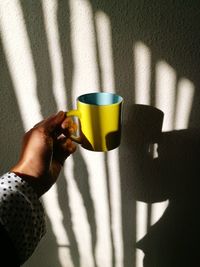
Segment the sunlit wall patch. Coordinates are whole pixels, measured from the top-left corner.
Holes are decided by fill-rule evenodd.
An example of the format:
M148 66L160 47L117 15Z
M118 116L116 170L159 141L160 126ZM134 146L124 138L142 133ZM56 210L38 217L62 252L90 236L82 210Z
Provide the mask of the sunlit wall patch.
M62 54L58 28L59 28L57 16L58 8L58 1L54 0L49 1L47 0L43 0L43 5L42 5L44 16L44 21L47 37L48 43L47 41L49 53L52 71L52 88L54 96L55 99L59 110L66 110L67 108L67 100L65 84L65 75L68 75L68 73L64 73L64 66L65 64L69 64L68 62L64 62L64 57L63 59ZM73 77L68 77L66 78L70 81ZM70 44L65 44L70 47Z
M75 100L77 96L85 93L86 92L99 91L99 86L98 69L96 57L96 44L95 37L96 39L94 24L94 16L92 8L90 3L86 0L70 0L69 3L70 8L71 30L71 39L73 62L74 68L72 86L72 96Z
M156 77L156 106L163 111L165 115L164 114L163 131L173 130L174 126L175 106L176 104L176 83L177 81L176 72L167 62L163 61L160 61L156 63L156 71L155 69Z
M2 36L2 40L6 56L6 58L14 85L15 94L16 96L25 130L27 130L40 120L42 119L40 112L40 108L37 97L36 86L36 76L33 61L30 45L21 8L20 9L19 1L16 0L10 1L0 1L0 31Z
M189 120L193 103L194 98L194 94L195 90L194 85L189 79L183 77L179 79L177 83L177 97L176 104L175 123L175 128L176 130L181 129L186 129L188 128Z
M133 54L135 82L135 103L140 104L150 104L151 100L151 71L152 71L151 66L151 52L148 46L146 46L143 42L139 41L134 44L133 49Z
M100 79L102 83L101 86L103 86L99 89L102 90L106 92L110 92L114 93L115 91L114 76L113 57L112 48L111 29L111 25L109 17L104 12L100 11L99 11L95 13L95 20L97 39L98 46L97 47L99 56L100 72L101 77Z

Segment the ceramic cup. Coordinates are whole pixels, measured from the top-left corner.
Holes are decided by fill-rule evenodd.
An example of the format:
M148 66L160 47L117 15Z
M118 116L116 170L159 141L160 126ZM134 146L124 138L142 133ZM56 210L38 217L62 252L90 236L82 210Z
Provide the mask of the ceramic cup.
M99 92L95 92L82 95L77 98L77 109L68 111L66 115L69 116L74 116L78 117L79 121L79 127L80 136L71 136L72 140L81 144L84 149L95 151L108 151L117 148L120 144L121 135L122 117L122 110L123 98L119 95L111 93Z

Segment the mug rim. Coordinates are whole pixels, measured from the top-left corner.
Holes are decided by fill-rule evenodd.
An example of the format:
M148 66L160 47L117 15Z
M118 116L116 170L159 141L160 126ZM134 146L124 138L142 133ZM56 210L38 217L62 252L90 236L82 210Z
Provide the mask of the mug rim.
M106 106L117 105L123 102L123 100L124 100L122 96L118 94L109 92L93 92L89 93L83 94L77 97L77 100L82 104L88 105L101 106ZM92 95L105 95L116 96L120 99L117 102L105 104L101 104L89 103L85 102L82 100L80 99L83 97L89 96Z

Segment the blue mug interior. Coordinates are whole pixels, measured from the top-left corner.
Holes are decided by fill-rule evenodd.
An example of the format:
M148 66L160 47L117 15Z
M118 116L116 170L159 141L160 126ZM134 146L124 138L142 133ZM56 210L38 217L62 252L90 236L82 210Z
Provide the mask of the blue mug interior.
M98 106L103 105L107 105L116 104L122 102L123 98L121 96L114 94L110 93L106 93L100 92L98 93L91 93L79 96L78 99L81 102L87 104L96 105Z

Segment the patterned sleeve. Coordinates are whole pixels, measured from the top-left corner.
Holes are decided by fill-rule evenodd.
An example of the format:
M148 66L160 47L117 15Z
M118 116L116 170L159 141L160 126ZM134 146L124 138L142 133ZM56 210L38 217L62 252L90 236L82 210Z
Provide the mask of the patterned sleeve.
M45 232L45 221L44 210L41 203L38 198L34 190L29 184L19 177L13 173L7 173L0 177L0 222L3 226L7 232L13 244L16 249L21 265L31 256L40 240Z

